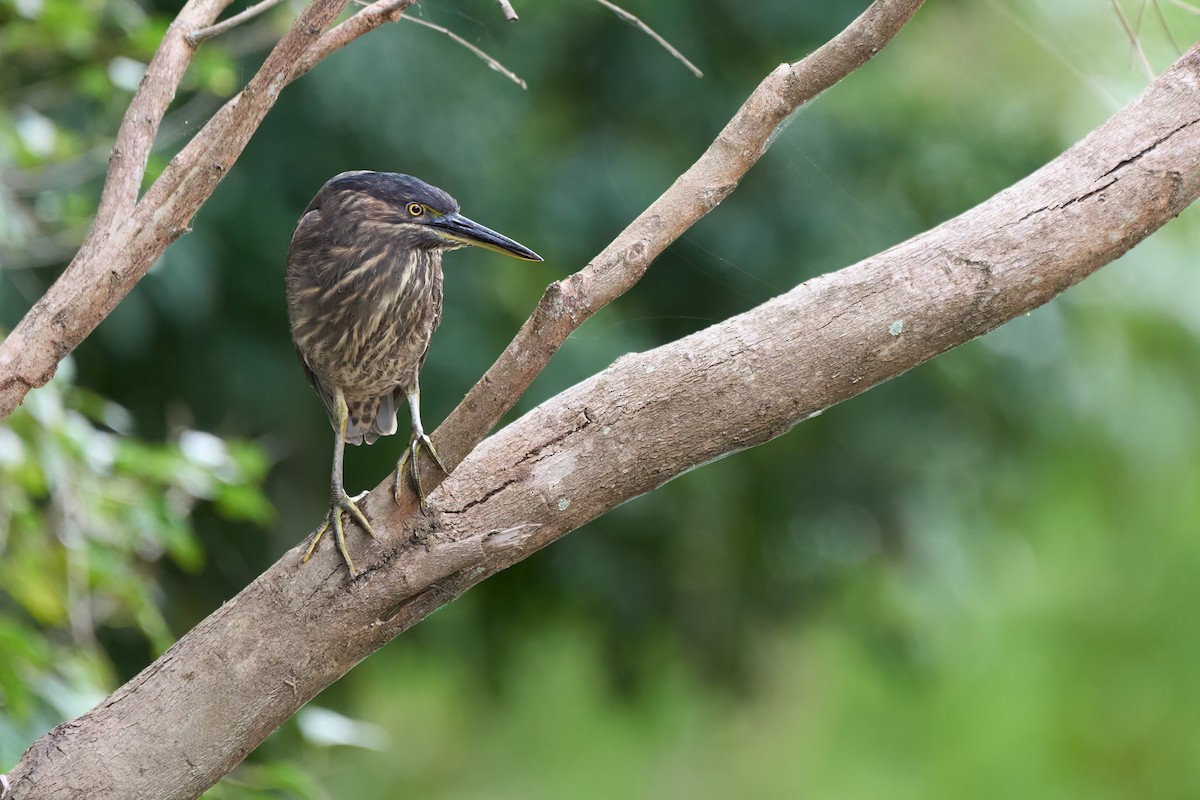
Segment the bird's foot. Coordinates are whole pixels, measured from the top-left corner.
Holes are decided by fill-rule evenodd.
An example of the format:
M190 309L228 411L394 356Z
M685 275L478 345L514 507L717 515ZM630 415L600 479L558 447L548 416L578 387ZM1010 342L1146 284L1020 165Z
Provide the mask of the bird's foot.
M343 491L339 497L335 497L322 525L315 533L301 561L305 563L309 560L326 531L333 528L336 545L348 568L351 578L358 577L347 548L342 517L343 513L349 514L372 539L378 538L372 527L356 503L365 496L366 492L352 499Z
M397 503L401 502L401 491L406 464L408 465L412 480L417 493L421 510L427 510L426 496L422 487L418 459L420 450L424 447L443 474L449 475L449 470L445 467L428 435L421 433L413 435L405 452L397 464L394 485L394 496Z

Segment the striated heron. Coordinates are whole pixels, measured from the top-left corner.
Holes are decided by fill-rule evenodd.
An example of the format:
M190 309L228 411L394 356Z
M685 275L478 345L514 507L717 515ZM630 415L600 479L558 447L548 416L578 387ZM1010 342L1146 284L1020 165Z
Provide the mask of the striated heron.
M370 444L397 431L397 408L406 400L411 418L411 440L396 468L395 492L398 503L406 461L422 508L426 500L419 479L418 456L424 448L441 470L446 471L420 421L418 377L434 332L442 318L442 252L473 244L529 261L543 260L532 250L459 214L459 204L446 192L408 175L354 170L331 178L306 208L290 243L286 273L286 291L292 337L309 381L322 400L335 431L330 510L303 557L307 562L325 532L331 528L352 577L356 574L346 546L342 517L346 513L374 538L372 526L343 488L344 443Z

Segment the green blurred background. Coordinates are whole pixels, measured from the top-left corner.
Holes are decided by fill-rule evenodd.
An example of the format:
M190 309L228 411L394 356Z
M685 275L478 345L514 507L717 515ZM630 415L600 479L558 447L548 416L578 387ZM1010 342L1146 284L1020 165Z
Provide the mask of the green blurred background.
M1123 259L1044 308L802 425L780 440L707 466L621 508L479 587L371 658L318 698L207 796L214 798L937 797L1180 798L1200 795L1200 460L1200 275L1193 264L1200 228L1192 209ZM493 0L428 0L416 12L481 46L529 83L524 91L442 35L403 21L368 35L289 88L194 225L45 387L0 425L0 771L46 729L89 708L255 576L316 524L325 509L331 435L320 404L306 384L288 338L282 287L283 260L296 217L329 175L358 167L414 173L451 191L469 215L539 250L547 263L529 266L476 250L448 257L445 318L422 376L426 420L440 421L506 344L549 282L581 267L695 158L765 73L825 42L866 6L865 0L628 0L624 2L706 72L699 80L650 39L590 0L515 4L521 21L508 25ZM662 256L641 284L574 334L517 408L523 411L631 351L648 349L748 309L814 275L839 268L944 221L1032 172L1126 104L1148 81L1111 4L1097 0L932 1L880 56L802 111L731 197ZM120 115L174 8L171 2L0 0L0 328L10 329L69 260L87 225ZM255 69L295 6L201 47L152 156L152 174ZM1156 72L1200 36L1200 18L1176 2L1120 4ZM348 451L347 485L352 493L381 481L399 453L401 439Z

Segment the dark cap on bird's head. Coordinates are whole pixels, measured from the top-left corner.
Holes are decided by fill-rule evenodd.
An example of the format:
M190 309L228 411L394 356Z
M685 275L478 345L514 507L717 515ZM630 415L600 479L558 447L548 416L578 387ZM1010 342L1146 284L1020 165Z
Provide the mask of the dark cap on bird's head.
M539 255L525 246L462 215L457 201L443 190L412 176L396 173L361 170L341 173L329 180L321 189L305 211L329 210L333 207L349 210L372 223L395 226L393 233L412 247L445 250L471 245L485 248L527 261L543 261Z

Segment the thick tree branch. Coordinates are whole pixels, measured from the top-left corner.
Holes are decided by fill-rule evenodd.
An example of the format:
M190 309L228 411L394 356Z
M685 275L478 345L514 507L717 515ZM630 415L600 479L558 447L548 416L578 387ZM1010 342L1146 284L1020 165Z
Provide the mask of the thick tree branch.
M305 568L298 564L300 545L125 686L83 717L58 727L34 745L9 775L15 798L190 798L213 782L297 709L361 659L469 587L628 499L715 457L780 436L797 423L1042 304L1129 249L1181 212L1200 192L1200 48L1194 48L1132 104L1039 172L953 220L854 266L811 280L758 308L664 347L623 357L605 371L547 401L476 448L432 496L429 516L405 514L393 504L386 480L364 502L382 543L353 539L355 561L366 566L360 579L349 583L338 555L325 549Z
M346 0L312 0L277 44L243 91L225 104L172 161L135 207L130 204L144 169L145 155L131 185L131 167L123 155L112 167L121 175L111 193L114 198L94 223L86 243L60 277L0 345L0 419L12 412L29 390L51 379L59 362L103 320L140 279L171 242L187 231L191 219L235 162L283 88L329 54L384 23L398 18L416 0L379 0L330 30L325 30L346 4ZM191 52L182 23L177 18L150 69L183 69L182 55L159 59L162 52ZM203 6L205 14L187 18L190 26L208 25L223 6L223 0L191 0L184 12ZM148 73L142 85L171 85L167 77ZM138 148L150 146L140 138L134 137ZM150 132L151 141L159 121L154 120Z

